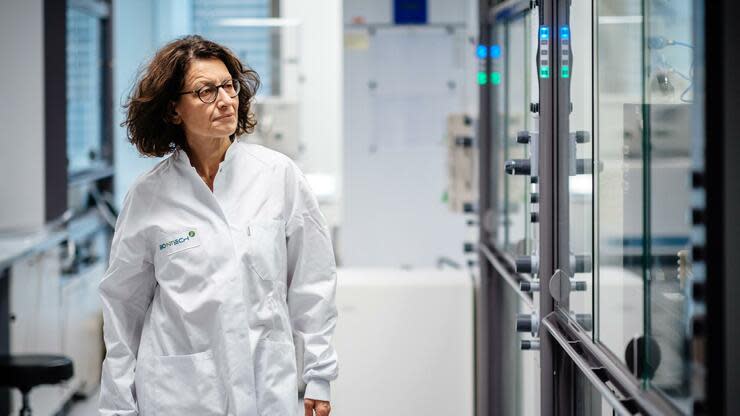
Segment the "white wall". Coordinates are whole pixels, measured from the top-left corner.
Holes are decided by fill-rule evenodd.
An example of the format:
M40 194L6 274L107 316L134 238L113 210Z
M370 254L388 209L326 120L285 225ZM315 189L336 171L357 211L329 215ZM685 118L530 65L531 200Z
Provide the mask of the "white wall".
M392 3L367 0L345 0L345 126L343 222L339 240L340 258L345 266L434 266L439 257L447 257L464 264L462 246L467 234L464 215L451 213L442 198L447 186L446 148L444 138L446 113L467 111L476 116L477 93L474 42L469 38L477 36L477 15L472 1L460 2L433 0L427 5L430 23L465 24L455 27L454 35L445 35L445 28L423 29L379 28L373 35L363 27L350 25L355 20L384 24L392 23ZM448 79L456 83L455 89L446 87ZM369 83L378 84L375 89L369 88Z
M44 194L44 169L45 115L44 111L43 0L26 0L22 1L1 1L0 6L0 56L6 58L0 68L0 77L7 85L0 89L0 102L2 106L0 113L0 174L5 180L0 181L0 194L2 198L0 205L0 228L27 228L43 226L45 205Z
M302 82L299 88L299 97L301 105L301 136L306 146L300 165L304 172L330 175L336 179L336 195L322 203L322 210L330 224L336 225L342 221L342 214L341 210L343 170L342 166L344 109L342 88L343 84L342 7L342 0L323 0L318 2L301 0L283 0L280 4L282 17L296 19L301 22L297 28L302 76Z
M113 93L114 101L113 118L115 123L114 138L115 192L119 206L133 182L138 176L152 168L160 160L156 158L145 158L139 155L135 148L128 142L125 129L119 125L126 118L122 107L131 91L140 69L150 59L156 48L157 36L155 29L155 10L152 2L148 0L114 0L113 5L113 53L114 57L113 78Z

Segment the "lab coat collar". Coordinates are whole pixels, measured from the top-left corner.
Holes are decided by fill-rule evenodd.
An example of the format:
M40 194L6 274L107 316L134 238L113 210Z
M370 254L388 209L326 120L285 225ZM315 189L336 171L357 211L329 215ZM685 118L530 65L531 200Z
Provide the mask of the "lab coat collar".
M237 136L232 142L227 149L225 154L224 159L218 166L226 166L233 157L236 152L237 144L240 140ZM174 159L188 167L192 167L189 158L186 151L179 147L173 154Z

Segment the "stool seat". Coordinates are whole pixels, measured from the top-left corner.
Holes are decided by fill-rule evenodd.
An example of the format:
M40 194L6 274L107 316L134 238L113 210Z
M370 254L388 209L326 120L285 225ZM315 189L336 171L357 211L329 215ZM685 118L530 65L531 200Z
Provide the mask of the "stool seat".
M0 355L0 386L11 387L17 388L23 392L27 392L35 386L46 384L56 384L69 379L74 375L73 362L65 356L32 354L24 355Z

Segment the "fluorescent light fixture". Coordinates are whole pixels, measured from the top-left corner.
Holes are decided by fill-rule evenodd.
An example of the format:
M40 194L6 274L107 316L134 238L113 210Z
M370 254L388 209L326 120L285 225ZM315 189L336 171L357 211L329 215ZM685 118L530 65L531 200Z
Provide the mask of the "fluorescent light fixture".
M225 18L217 21L217 25L228 27L291 27L300 26L300 19L281 18Z

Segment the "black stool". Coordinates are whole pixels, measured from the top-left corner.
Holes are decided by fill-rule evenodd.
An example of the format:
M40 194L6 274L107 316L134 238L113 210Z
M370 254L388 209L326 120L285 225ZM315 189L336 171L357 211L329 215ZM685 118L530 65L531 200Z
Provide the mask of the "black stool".
M17 388L21 391L23 398L23 403L19 416L31 416L31 412L28 395L31 389L37 386L47 384L56 384L69 379L74 375L73 364L69 358L63 356L31 354L27 355L0 355L0 386Z

